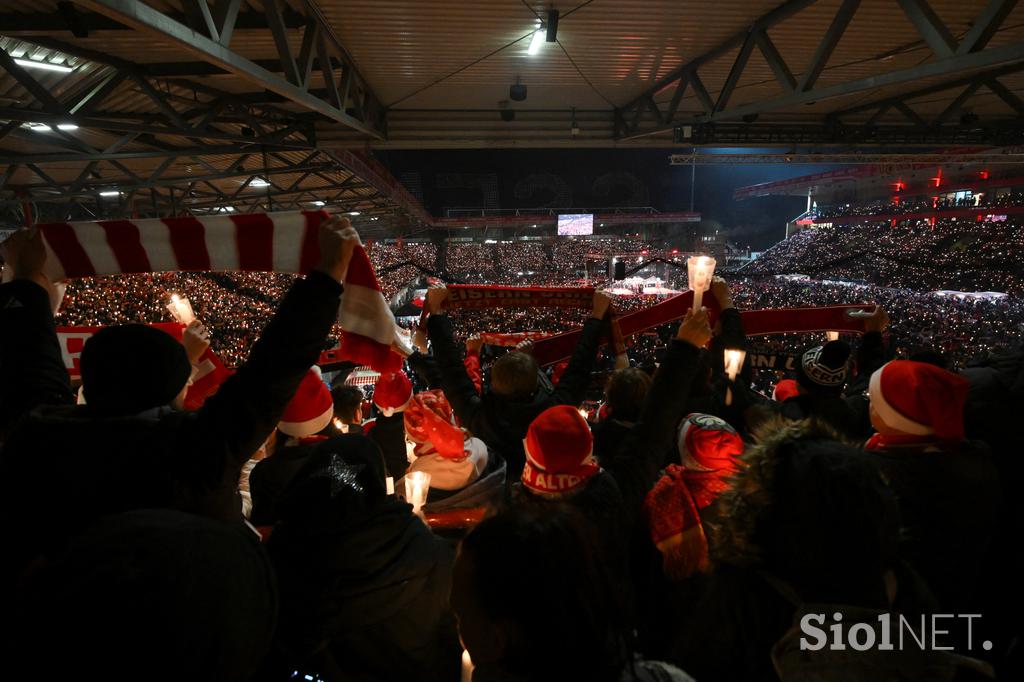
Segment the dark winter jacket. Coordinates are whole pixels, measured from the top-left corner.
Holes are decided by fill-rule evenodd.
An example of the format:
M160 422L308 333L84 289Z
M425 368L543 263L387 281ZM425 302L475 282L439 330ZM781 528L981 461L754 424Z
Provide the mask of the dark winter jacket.
M435 537L407 505L383 494L383 482L360 484L363 466L375 467L376 447L363 437L349 437L349 441L336 440L350 463L358 455L365 463L351 467L356 479L340 477L341 484L356 487L342 490L323 484L323 476L335 472L299 472L280 504L281 519L267 545L278 576L281 598L277 653L297 669L326 673L332 668L349 680L422 680L451 679L459 674L460 650L448 602L454 553L442 539ZM347 504L345 495L362 499Z
M461 424L503 457L508 467L509 480L519 479L525 462L522 441L531 422L544 410L557 405L577 405L581 403L588 387L600 337L602 321L590 317L585 323L579 342L555 390L551 394L538 393L533 400L524 402L510 400L489 391L480 396L466 371L459 347L454 343L451 320L445 315L432 315L428 320L429 335L442 376L442 388Z
M985 564L1000 506L1000 488L998 476L988 451L982 443L966 441L959 444L936 446L911 446L867 451L876 461L897 496L904 528L902 555L926 581L943 609L951 613L977 613L975 599L981 578L989 568Z
M271 434L306 371L316 360L337 313L342 286L326 275L316 272L296 282L252 350L248 360L196 413L184 413L161 407L133 417L106 418L88 406L41 409L18 426L9 437L0 456L0 479L9 483L0 503L5 527L21 562L52 550L100 516L142 508L170 508L237 523L242 520L237 485L243 465ZM48 336L35 329L36 350L20 360L31 366L45 365L37 356L56 354L52 325ZM5 328L3 334L13 335L16 330ZM51 357L47 368L60 360ZM30 387L35 378L24 376Z

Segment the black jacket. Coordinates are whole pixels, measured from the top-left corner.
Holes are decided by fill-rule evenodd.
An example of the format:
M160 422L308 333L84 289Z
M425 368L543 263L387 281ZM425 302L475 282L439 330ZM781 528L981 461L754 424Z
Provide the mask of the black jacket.
M48 294L40 285L27 280L18 280L0 285L0 443L19 419L38 405L75 404L74 395L71 389L68 373L63 362Z
M976 595L982 577L991 567L985 565L1000 507L1000 484L997 472L987 449L981 443L966 441L954 446L940 448L906 447L870 451L898 498L904 528L902 554L926 581L943 609L951 613L977 613Z
M404 412L396 412L389 417L381 414L376 417L372 426L366 435L375 442L382 452L387 473L396 481L405 475L409 465L406 444L404 425Z
M590 379L600 337L602 321L589 317L585 323L580 340L555 390L549 394L540 393L530 402L512 401L488 391L482 396L478 394L464 367L461 351L454 341L451 322L446 315L432 315L428 320L428 332L441 373L443 390L461 424L503 457L507 463L509 480L519 479L525 462L522 441L531 422L544 410L557 405L578 405L583 401Z
M448 607L453 552L412 513L409 506L388 497L356 524L322 524L314 529L288 517L277 526L267 545L280 584L281 606L278 636L281 650L295 667L331 676L331 669L348 680L436 680L457 678L460 656L454 622Z
M296 282L252 350L249 359L197 412L185 413L162 408L131 417L104 418L88 406L68 406L39 410L18 426L9 437L0 456L0 479L7 482L0 509L23 561L56 548L99 516L142 508L170 508L233 522L242 520L237 485L243 465L273 431L306 371L316 360L337 313L342 285L325 275L315 272ZM56 344L39 342L54 338L51 326L49 338L39 329L31 330L38 344L22 361L31 366L50 366L59 361ZM35 378L22 376L30 387ZM4 334L15 335L5 325Z

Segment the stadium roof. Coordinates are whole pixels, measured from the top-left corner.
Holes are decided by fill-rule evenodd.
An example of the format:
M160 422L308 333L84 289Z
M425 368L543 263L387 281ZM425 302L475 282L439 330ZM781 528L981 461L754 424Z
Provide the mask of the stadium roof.
M352 169L367 157L339 157L346 150L393 148L668 146L678 142L741 146L841 143L952 146L1019 142L1024 105L1024 8L1013 0L649 0L578 0L565 6L532 0L75 0L21 0L0 10L0 188L7 207L26 197L89 211L90 195L118 186L118 201L145 195L157 213L194 201L199 209L238 202L260 207L254 188L284 207L323 201L399 226L422 223L422 210L387 177L367 178ZM558 13L556 42L545 42L552 4ZM526 85L526 100L511 99L510 85ZM540 26L536 54L528 54Z

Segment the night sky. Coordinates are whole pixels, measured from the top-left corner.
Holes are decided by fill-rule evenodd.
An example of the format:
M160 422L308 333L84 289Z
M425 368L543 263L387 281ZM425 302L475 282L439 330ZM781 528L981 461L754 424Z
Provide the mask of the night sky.
M622 150L502 150L386 151L378 150L375 154L408 189L421 200L433 215L444 215L447 210L457 208L519 209L532 208L614 208L650 206L660 211L689 211L691 168L668 165L669 149ZM828 166L775 164L734 166L716 165L697 166L694 206L706 221L716 221L735 245L763 249L783 238L785 222L801 213L807 205L804 197L772 197L733 201L734 188L829 170Z

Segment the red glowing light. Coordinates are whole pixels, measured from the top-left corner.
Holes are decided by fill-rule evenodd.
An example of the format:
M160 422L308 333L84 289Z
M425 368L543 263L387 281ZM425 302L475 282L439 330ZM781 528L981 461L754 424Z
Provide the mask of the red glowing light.
M979 174L981 180L988 180L989 178L989 171L987 170L981 170Z

